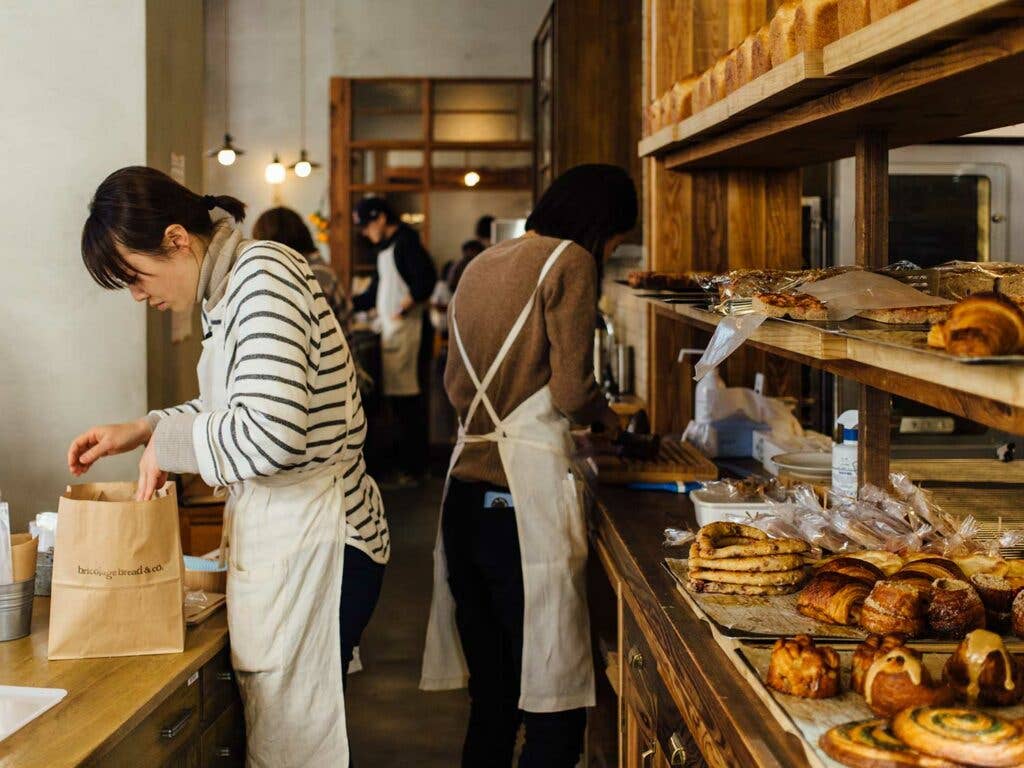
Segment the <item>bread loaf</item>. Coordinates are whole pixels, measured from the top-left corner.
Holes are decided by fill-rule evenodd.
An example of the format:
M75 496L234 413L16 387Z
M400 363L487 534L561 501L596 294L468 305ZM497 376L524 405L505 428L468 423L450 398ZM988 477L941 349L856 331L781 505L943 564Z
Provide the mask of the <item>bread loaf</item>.
M768 72L771 68L771 30L770 25L765 25L754 34L751 46L751 76L752 80Z
M725 68L725 91L727 95L730 94L742 86L743 82L740 72L741 65L740 63L741 51L742 45L730 51L726 59Z
M894 12L912 4L915 0L869 0L869 16L871 22L875 22Z
M708 69L699 76L695 84L691 97L692 111L694 114L706 108L712 103L712 91L711 84L712 70Z
M778 9L770 24L770 58L772 67L777 67L794 56L799 52L798 41L801 35L797 25L797 12L800 7L800 0L787 0Z
M868 0L838 0L838 31L840 37L850 34L862 28L870 23L869 6Z
M802 0L794 18L794 25L798 33L797 46L798 51L818 50L839 38L839 0Z
M665 120L666 124L679 122L691 115L693 111L692 104L693 90L697 80L696 76L692 76L683 80L676 82L670 92L667 115Z
M726 63L728 59L728 53L719 58L715 63L711 69L711 93L712 103L719 101L727 96L726 71Z

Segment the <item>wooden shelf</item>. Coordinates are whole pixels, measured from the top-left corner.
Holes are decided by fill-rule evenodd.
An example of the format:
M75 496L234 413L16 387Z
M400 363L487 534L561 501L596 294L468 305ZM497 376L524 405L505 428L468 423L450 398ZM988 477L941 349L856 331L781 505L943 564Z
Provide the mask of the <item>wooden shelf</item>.
M1007 94L1006 83L1020 76L1024 4L1019 0L918 0L914 4L819 50L802 53L686 120L667 127L640 142L640 155L668 155L666 166L677 169L738 166L791 167L852 155L856 132L868 129L887 130L891 146L929 141L1013 123L1024 119L1024 99ZM920 59L886 70L917 55Z
M1013 434L1024 434L1024 365L966 365L930 352L881 344L870 340L841 337L809 325L767 320L746 343L764 351L845 377L889 393L905 397ZM706 331L713 331L723 317L688 304L669 305L657 300L648 300L659 314L672 316Z

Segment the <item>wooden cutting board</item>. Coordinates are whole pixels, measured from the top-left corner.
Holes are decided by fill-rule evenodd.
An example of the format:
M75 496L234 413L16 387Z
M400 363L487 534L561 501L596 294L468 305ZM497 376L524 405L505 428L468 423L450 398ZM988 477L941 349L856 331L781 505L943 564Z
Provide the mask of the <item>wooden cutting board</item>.
M598 478L601 483L610 484L627 484L635 482L681 482L697 480L713 480L718 478L718 468L694 447L688 443L672 440L664 440L661 445L659 456L655 460L643 461L604 455L593 457L598 469Z

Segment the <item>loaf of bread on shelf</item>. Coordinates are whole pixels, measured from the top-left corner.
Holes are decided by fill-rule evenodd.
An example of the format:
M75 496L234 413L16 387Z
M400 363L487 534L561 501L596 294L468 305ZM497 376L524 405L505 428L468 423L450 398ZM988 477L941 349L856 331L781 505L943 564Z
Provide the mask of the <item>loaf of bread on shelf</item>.
M711 68L711 103L717 102L724 98L727 94L726 73L726 64L729 54L725 54L718 59Z
M751 45L751 81L768 72L771 68L771 29L770 24L766 24L754 33Z
M736 90L743 84L740 73L741 65L740 61L742 44L729 52L726 57L725 66L725 91L726 95L730 94Z
M712 102L712 83L711 85L712 71L710 67L698 76L694 86L691 99L692 109L693 113L695 114L707 108Z
M800 0L786 0L777 10L770 24L770 51L772 68L777 67L794 56L799 52L798 42L801 36L800 31L797 26L797 12L800 7Z
M790 640L781 637L773 647L766 683L771 688L782 693L807 698L828 698L840 693L840 660L835 650L827 646L817 646L808 635L799 635Z
M730 53L726 66L726 83L728 93L732 93L748 83L753 79L753 53L755 34L751 34L746 37L741 44Z
M949 354L974 357L1010 355L1024 351L1024 311L1016 302L1000 294L980 293L966 297L952 307L946 320L941 324L934 326L928 337L928 345L935 346L941 343Z
M838 28L840 37L850 34L860 29L870 23L869 6L868 0L838 0Z
M692 99L693 91L697 78L693 76L676 82L671 89L668 101L667 119L664 124L672 124L684 120L692 114Z
M869 0L869 13L871 22L875 22L896 11L913 4L914 0Z
M839 38L839 0L802 0L796 12L794 23L798 35L797 46L797 51L806 51L820 49Z
M1024 666L1018 658L1008 652L1000 636L988 630L978 629L968 634L945 664L943 677L967 703L972 705L1009 706L1018 703L1024 695Z

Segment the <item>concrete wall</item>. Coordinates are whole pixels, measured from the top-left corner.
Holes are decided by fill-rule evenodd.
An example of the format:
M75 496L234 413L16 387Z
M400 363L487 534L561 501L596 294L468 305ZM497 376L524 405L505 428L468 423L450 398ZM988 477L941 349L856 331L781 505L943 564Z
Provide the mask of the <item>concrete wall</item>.
M69 440L90 425L136 417L146 412L145 313L125 292L108 292L93 284L82 264L79 241L89 199L99 182L114 168L146 161L145 62L145 5L134 0L54 0L46 3L0 3L0 80L4 103L0 134L5 160L4 203L0 208L0 230L5 233L0 250L0 490L12 506L14 530L23 530L27 520L40 510L56 508L58 497L71 478L65 465ZM103 460L89 479L133 479L137 472L137 454Z
M551 0L389 0L385 3L362 0L306 0L306 89L307 149L324 167L302 180L290 174L284 184L273 188L264 181L264 169L276 150L286 165L296 160L300 147L299 100L299 1L248 0L229 4L229 89L230 129L238 144L248 152L228 169L211 159L206 161L206 190L216 194L233 194L250 205L249 227L261 211L277 203L292 206L305 216L321 207L327 212L329 153L329 77L338 76L531 77L531 41ZM224 0L206 0L206 147L218 146L224 132Z

